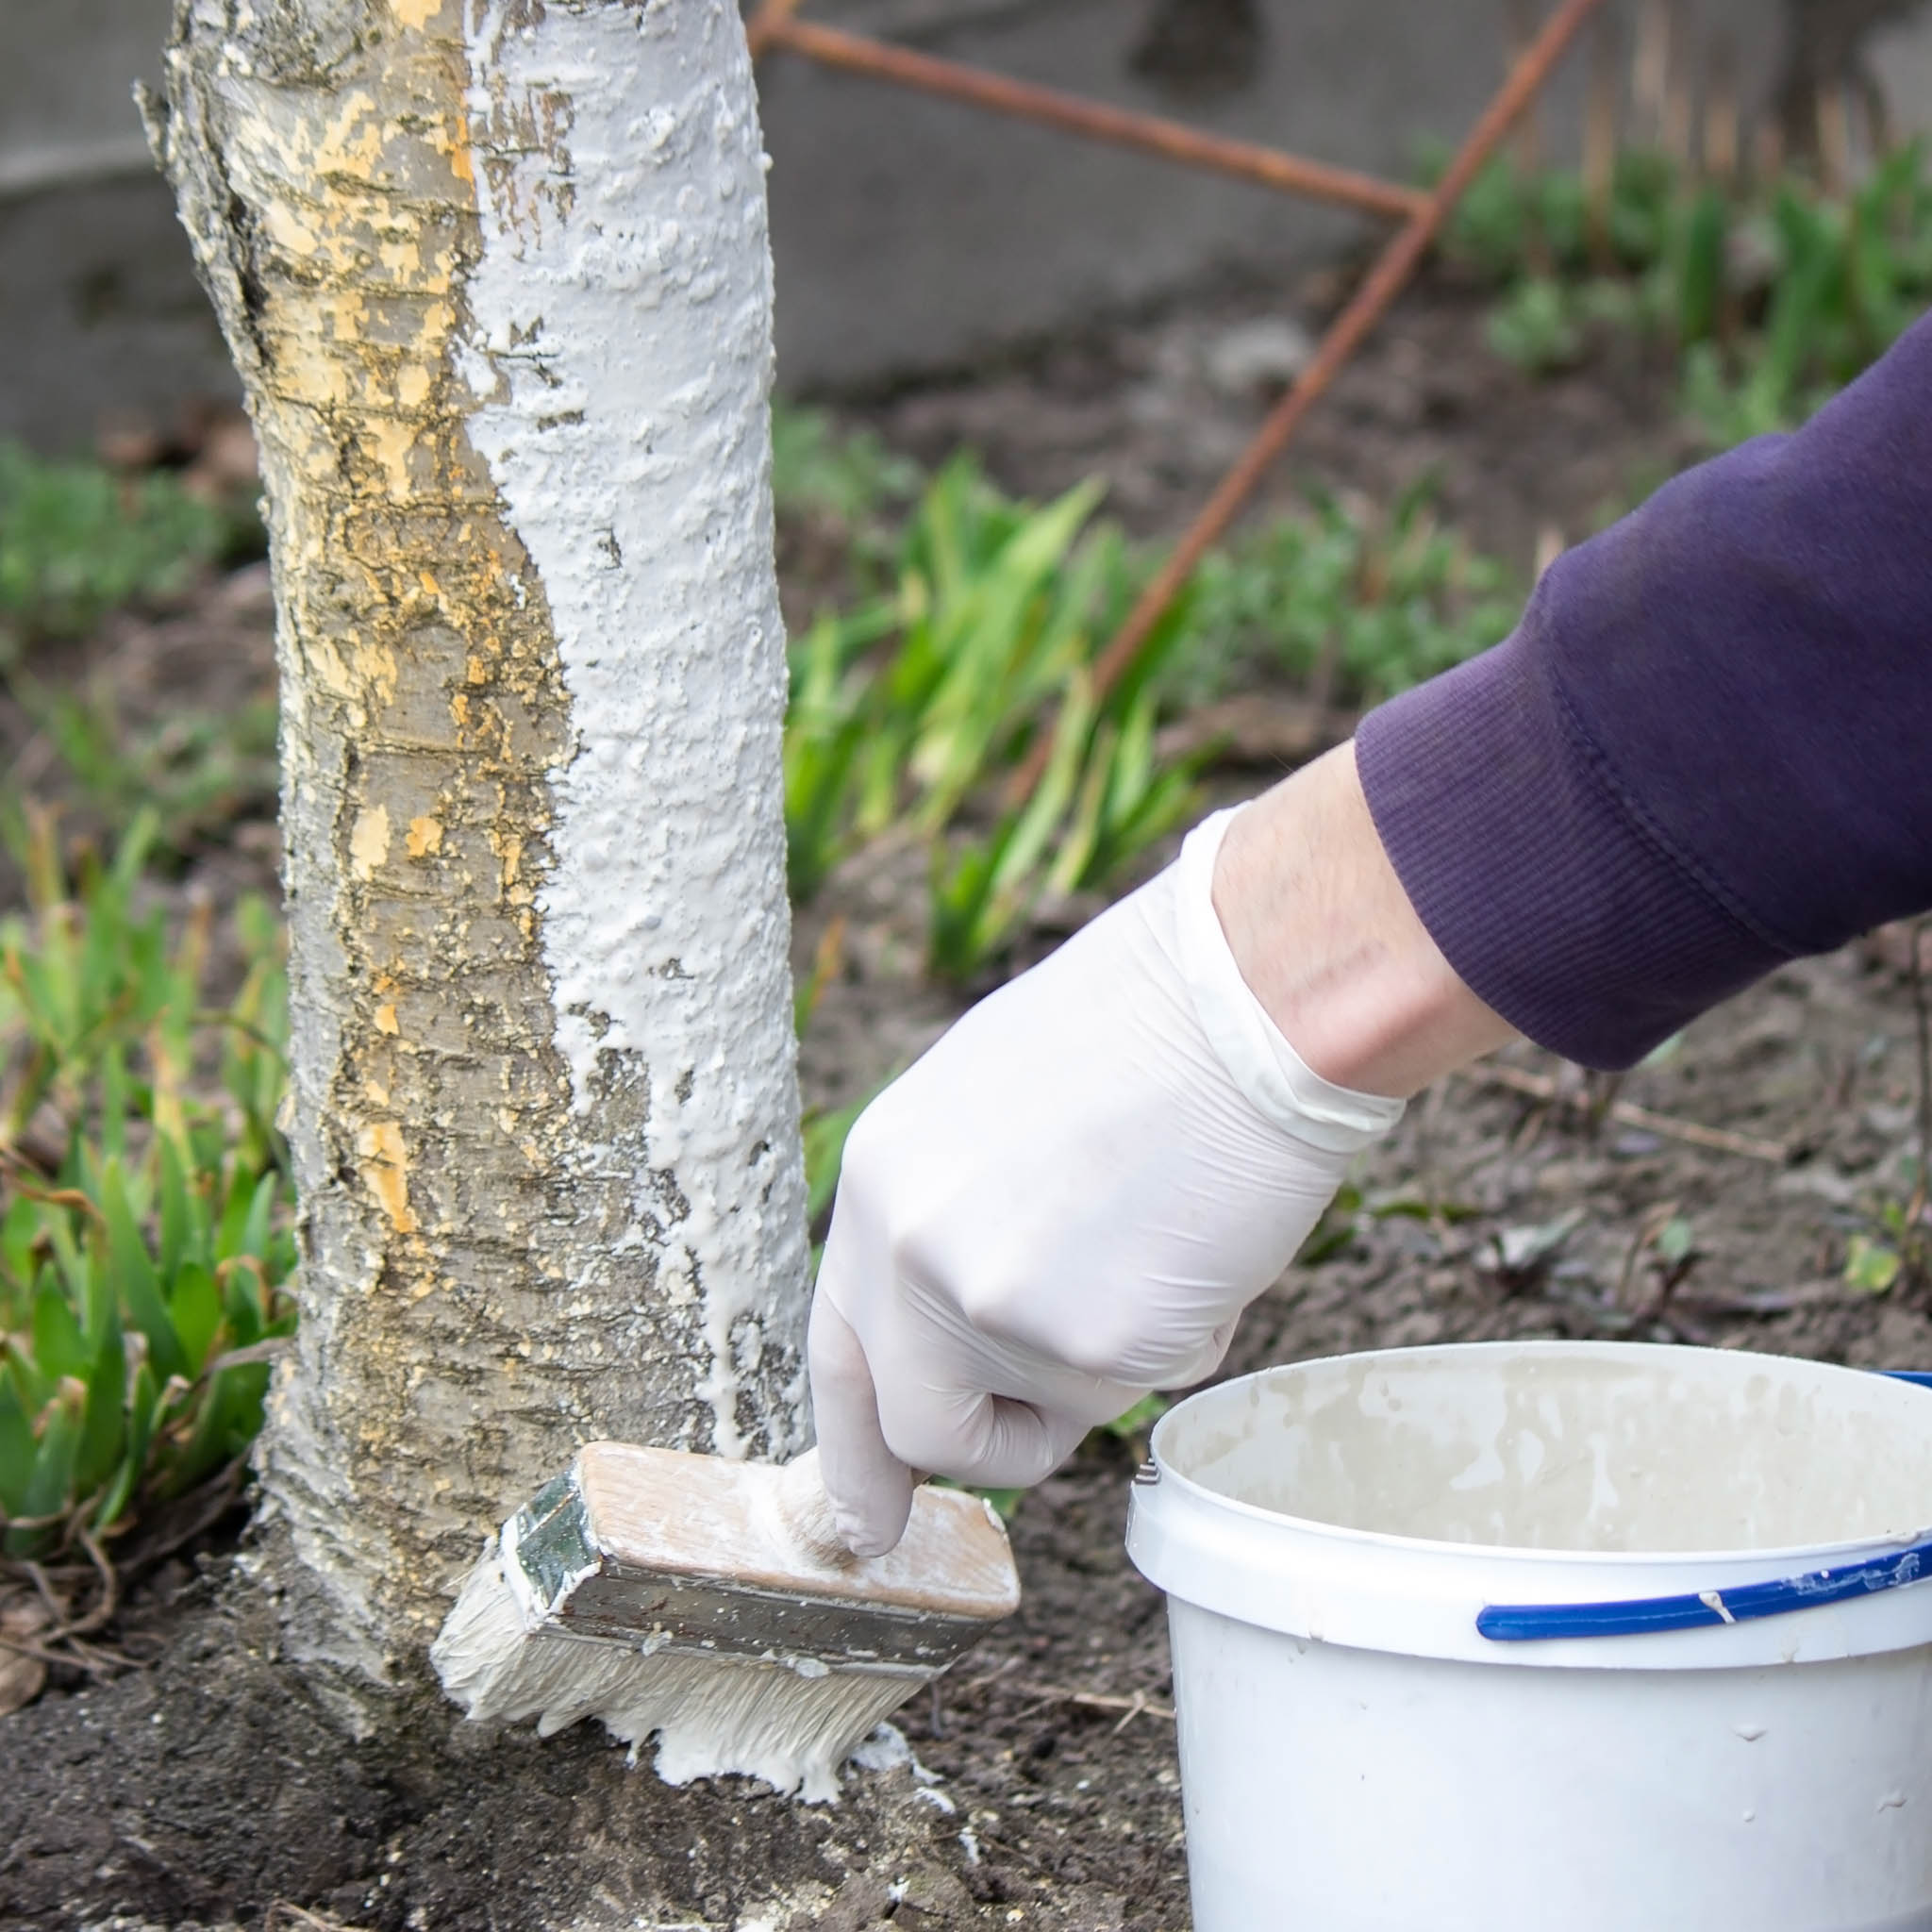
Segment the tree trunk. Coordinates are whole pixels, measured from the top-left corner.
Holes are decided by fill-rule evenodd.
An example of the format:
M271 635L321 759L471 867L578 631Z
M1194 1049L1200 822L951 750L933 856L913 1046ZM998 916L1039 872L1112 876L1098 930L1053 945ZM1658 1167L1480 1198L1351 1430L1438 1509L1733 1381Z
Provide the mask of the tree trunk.
M767 398L772 355L763 166L749 62L732 0L177 0L163 105L149 103L155 139L243 381L262 449L278 611L287 898L291 924L293 1141L304 1217L300 1340L275 1390L261 1468L296 1654L391 1682L426 1643L480 1536L588 1440L610 1436L728 1455L787 1455L803 1441L804 1191L791 1030L779 749L786 675L773 558Z

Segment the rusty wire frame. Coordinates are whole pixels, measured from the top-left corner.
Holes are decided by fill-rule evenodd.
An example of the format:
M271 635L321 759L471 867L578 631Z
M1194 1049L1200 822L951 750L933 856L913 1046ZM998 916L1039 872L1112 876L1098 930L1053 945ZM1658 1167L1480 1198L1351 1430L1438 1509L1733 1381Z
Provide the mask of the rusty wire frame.
M1602 0L1561 0L1522 51L1433 190L1424 192L1264 146L1208 134L1179 122L1113 107L798 18L800 0L765 0L747 26L753 58L782 49L833 68L927 92L1292 193L1346 206L1401 223L1352 296L1330 323L1307 363L1204 506L1094 663L1093 696L1105 696L1126 672L1203 557L1224 534L1289 444L1302 421L1405 287L1474 177L1531 103ZM1044 769L1053 735L1044 732L1015 778L1011 797L1029 796Z

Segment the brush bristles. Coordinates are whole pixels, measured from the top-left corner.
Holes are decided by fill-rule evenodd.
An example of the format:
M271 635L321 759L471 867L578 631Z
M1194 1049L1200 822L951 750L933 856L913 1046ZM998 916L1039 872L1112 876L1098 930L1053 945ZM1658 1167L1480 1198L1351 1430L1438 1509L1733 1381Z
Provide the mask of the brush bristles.
M474 1719L535 1720L544 1737L593 1714L636 1754L655 1733L657 1773L673 1785L721 1774L749 1774L813 1802L837 1802L839 1769L857 1744L936 1673L904 1666L825 1666L696 1651L684 1647L565 1635L530 1616L507 1577L495 1542L469 1577L430 1654L444 1689Z
M535 1720L545 1736L592 1715L637 1753L655 1736L657 1771L673 1784L717 1774L745 1774L814 1801L835 1800L841 1763L876 1725L1017 1605L1019 1584L1002 1525L983 1502L960 1492L920 1491L903 1541L884 1557L856 1561L836 1541L814 1457L781 1468L617 1443L595 1443L509 1521L470 1576L430 1655L446 1691L475 1719Z

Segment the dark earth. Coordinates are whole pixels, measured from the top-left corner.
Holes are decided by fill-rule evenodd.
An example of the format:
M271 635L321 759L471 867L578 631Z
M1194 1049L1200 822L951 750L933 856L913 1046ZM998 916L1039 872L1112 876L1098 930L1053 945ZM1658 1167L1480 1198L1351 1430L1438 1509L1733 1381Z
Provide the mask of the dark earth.
M1022 1501L1010 1525L1026 1594L1021 1613L899 1717L900 1762L851 1772L837 1807L808 1808L733 1781L675 1791L590 1727L553 1739L469 1725L421 1695L382 1733L357 1740L278 1658L275 1606L253 1581L240 1507L138 1583L102 1640L136 1666L92 1680L70 1669L0 1727L0 1927L76 1927L658 1928L1056 1926L1073 1932L1178 1932L1190 1923L1163 1607L1120 1546L1136 1442L1097 1435L1071 1466ZM1845 1284L1847 1244L1907 1192L1921 1092L1907 937L1895 932L1776 973L1613 1088L1525 1047L1422 1097L1317 1245L1249 1314L1227 1371L1342 1350L1441 1340L1633 1335L1932 1369L1932 1303L1907 1278L1879 1294ZM1667 372L1624 344L1554 380L1530 381L1488 354L1474 295L1435 284L1408 299L1318 411L1275 487L1278 500L1310 477L1384 503L1425 467L1439 472L1441 510L1523 571L1553 541L1573 541L1688 456ZM1289 311L1315 326L1340 291L1334 281L1290 291L1232 288L986 369L840 408L924 462L971 441L1007 487L1043 495L1097 471L1111 479L1111 508L1143 535L1176 530L1261 414L1271 376L1231 381L1222 346L1240 324ZM874 853L852 860L799 925L801 971L833 916L845 920L842 963L819 1003L802 1055L807 1102L832 1106L863 1093L924 1046L963 1001L920 980L920 863ZM123 618L41 676L110 682L126 723L232 711L273 691L265 586L257 569L160 619ZM176 895L273 889L276 847L268 801L240 778L228 822L187 834ZM824 531L788 525L780 545L794 616L836 589L836 549ZM0 742L47 796L60 775L19 713L5 713ZM1222 796L1258 790L1271 771L1221 771Z

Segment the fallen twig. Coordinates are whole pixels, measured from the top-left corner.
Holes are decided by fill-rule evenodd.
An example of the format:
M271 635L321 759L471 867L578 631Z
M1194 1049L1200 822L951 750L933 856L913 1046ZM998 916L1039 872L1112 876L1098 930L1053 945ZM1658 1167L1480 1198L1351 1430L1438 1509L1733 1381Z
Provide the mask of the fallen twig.
M310 1910L286 1900L276 1900L270 1907L263 1920L264 1932L281 1932L281 1927L296 1928L296 1932L357 1932L357 1928L334 1917Z
M93 1607L81 1616L65 1624L54 1634L62 1639L91 1636L109 1623L119 1605L120 1588L117 1571L92 1533L83 1525L77 1532L79 1541L89 1557L99 1580L99 1593Z
M1133 1718L1143 1713L1171 1720L1175 1716L1172 1707L1149 1698L1143 1690L1127 1695L1082 1690L1056 1686L1021 1682L1006 1687L1015 1694L1026 1700L1028 1709L1057 1703L1122 1715L1121 1729ZM1004 1679L1022 1660L1010 1656L989 1671L961 1684L958 1689L963 1695L986 1690Z
M63 1639L58 1649L51 1649L29 1639L0 1634L0 1649L35 1659L44 1665L77 1669L96 1682L104 1682L117 1674L142 1667L142 1659L132 1657L123 1652L72 1638Z
M1660 1293L1653 1299L1654 1304L1648 1310L1633 1307L1631 1291L1643 1252L1678 1212L1679 1203L1674 1199L1655 1206L1641 1222L1627 1251L1612 1298L1613 1306L1640 1317L1646 1312L1658 1313L1667 1295Z
M0 1652L80 1671L97 1682L142 1666L144 1659L93 1640L114 1621L128 1580L153 1569L209 1529L238 1500L246 1462L238 1459L175 1505L159 1524L156 1541L129 1549L118 1563L104 1550L102 1538L70 1514L1 1526L68 1526L68 1540L78 1542L88 1561L47 1565L29 1558L0 1558L0 1578L30 1588L46 1620L32 1630L0 1631Z
M210 1379L216 1374L235 1367L274 1360L288 1353L294 1346L294 1338L290 1336L268 1337L254 1343L228 1351L208 1363L202 1372L204 1379Z
M1784 1144L1658 1113L1630 1101L1615 1100L1607 1110L1608 1117L1628 1126L1692 1145L1782 1166L1790 1160L1790 1149ZM1590 1113L1593 1105L1586 1093L1567 1091L1549 1076L1505 1065L1486 1063L1458 1071L1457 1076L1476 1085L1502 1089L1576 1113Z
M1016 1667L1022 1659L1016 1656L1007 1657L991 1670L958 1687L964 1692L974 1692L988 1688Z
M1016 1691L1031 1700L1030 1708L1052 1704L1060 1704L1105 1712L1124 1714L1116 1731L1124 1727L1127 1722L1142 1713L1174 1721L1175 1713L1172 1706L1148 1698L1143 1691L1130 1696L1079 1690L1060 1687L1023 1684L1012 1687Z
M247 1464L245 1457L235 1459L196 1490L178 1499L158 1526L158 1540L148 1544L136 1540L122 1562L123 1573L143 1572L156 1567L213 1526L239 1500Z

